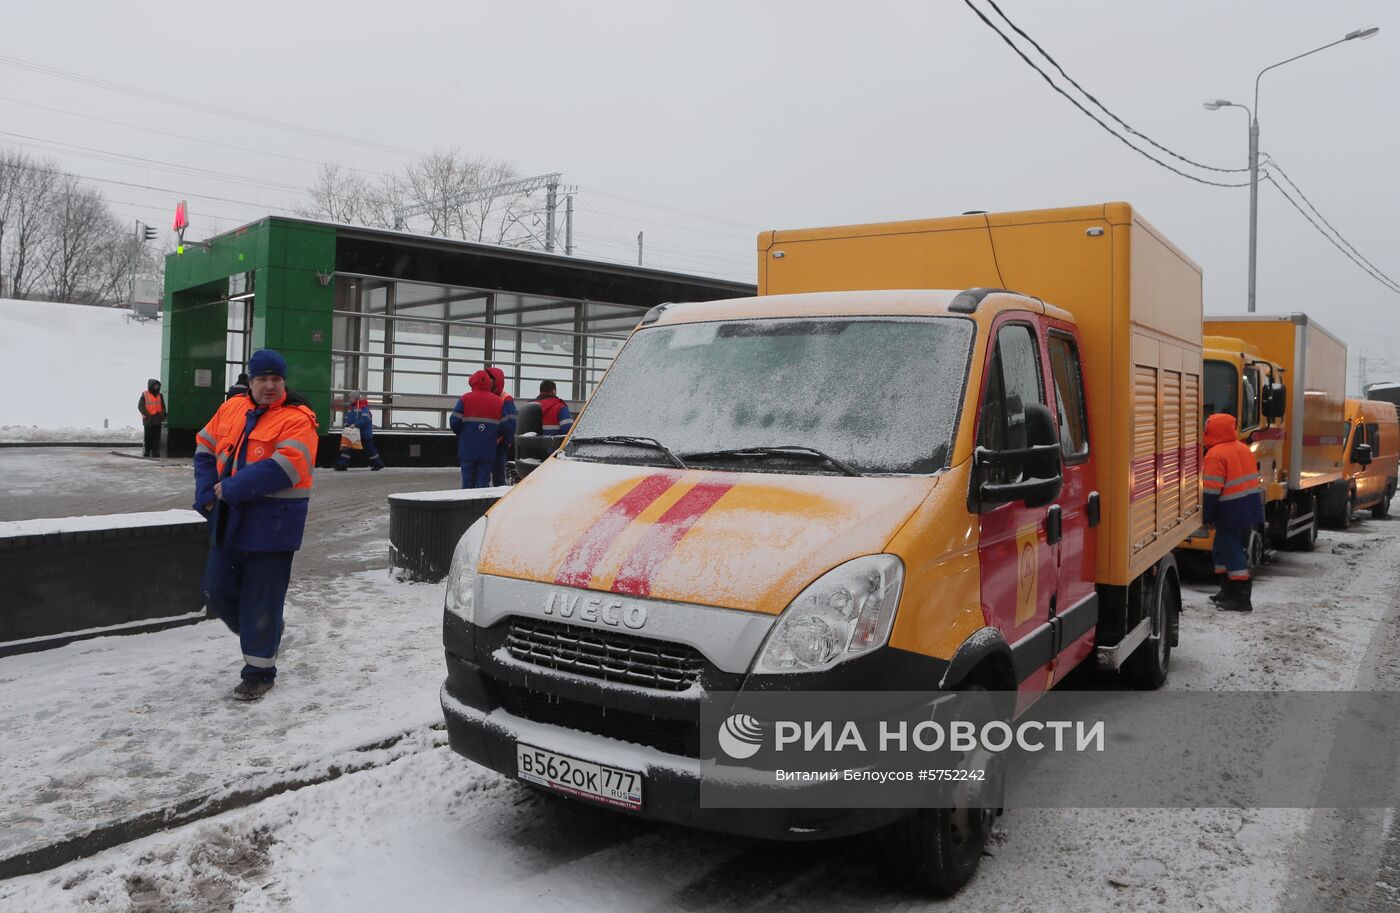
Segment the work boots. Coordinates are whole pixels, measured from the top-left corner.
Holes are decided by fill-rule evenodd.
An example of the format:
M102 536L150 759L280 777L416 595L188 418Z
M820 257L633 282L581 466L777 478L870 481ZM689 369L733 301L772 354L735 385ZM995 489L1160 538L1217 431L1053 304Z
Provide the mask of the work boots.
M1228 611L1252 612L1253 608L1251 600L1252 586L1252 579L1239 580L1227 579L1223 589L1223 595L1217 602L1217 609Z
M1210 601L1214 603L1219 603L1226 595L1228 591L1228 577L1224 574L1217 574L1220 578L1220 584L1217 592L1209 596Z

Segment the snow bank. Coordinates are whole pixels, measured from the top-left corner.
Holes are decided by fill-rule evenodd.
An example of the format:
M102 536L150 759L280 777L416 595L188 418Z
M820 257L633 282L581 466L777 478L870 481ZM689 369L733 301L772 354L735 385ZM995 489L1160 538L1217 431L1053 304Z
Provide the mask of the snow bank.
M0 361L11 384L22 380L23 394L0 398L0 440L94 440L93 431L117 431L141 426L136 403L148 380L161 374L162 323L130 321L128 310L37 301L0 299ZM127 433L113 439L132 440Z
M395 493L388 496L391 500L404 501L422 501L429 502L452 501L487 500L499 499L511 490L511 486L500 486L496 487L473 489L459 489L435 491L426 491L403 493Z
M0 538L57 533L136 528L150 526L163 526L176 523L205 523L206 519L194 510L173 510L118 514L102 516L86 516L9 521L0 522Z

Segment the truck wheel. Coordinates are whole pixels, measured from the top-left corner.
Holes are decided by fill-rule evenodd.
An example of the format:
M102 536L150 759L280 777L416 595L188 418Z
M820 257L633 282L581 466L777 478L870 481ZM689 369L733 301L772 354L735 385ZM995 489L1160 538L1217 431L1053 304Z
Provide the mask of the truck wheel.
M1338 525L1339 529L1348 529L1352 524L1353 517L1357 509L1356 500L1356 494L1354 490L1349 490L1342 504Z
M1252 572L1265 564L1265 538L1260 528L1251 529L1247 549L1248 566Z
M891 876L935 896L951 896L967 883L976 872L1000 808L1004 791L1004 771L1001 756L979 748L965 756L959 768L984 771L984 779L954 782L946 794L949 804L945 807L923 808L885 828L880 834L881 864ZM987 693L979 686L971 686L967 691ZM988 694L988 720L994 711Z
M1387 488L1379 502L1371 508L1371 514L1373 519L1386 519L1389 515L1390 502L1395 492L1394 486L1392 482Z
M1137 648L1124 665L1123 671L1133 685L1143 690L1157 690L1166 680L1169 673L1171 651L1181 608L1181 597L1174 566L1168 558L1163 560L1156 585L1152 589L1152 604L1148 609L1151 622L1151 632L1146 640Z

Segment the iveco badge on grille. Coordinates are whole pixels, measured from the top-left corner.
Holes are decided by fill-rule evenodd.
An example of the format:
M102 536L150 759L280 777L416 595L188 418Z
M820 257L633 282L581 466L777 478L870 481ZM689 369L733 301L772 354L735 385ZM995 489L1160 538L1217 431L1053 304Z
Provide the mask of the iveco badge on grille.
M544 606L544 615L592 624L616 627L624 626L630 629L640 629L646 624L647 611L644 605L597 597L591 597L581 593L551 591Z

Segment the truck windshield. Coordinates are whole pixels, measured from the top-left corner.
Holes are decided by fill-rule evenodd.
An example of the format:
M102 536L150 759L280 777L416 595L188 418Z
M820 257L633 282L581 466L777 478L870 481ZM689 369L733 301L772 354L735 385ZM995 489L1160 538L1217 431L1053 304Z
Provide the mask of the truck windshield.
M1227 362L1207 360L1204 363L1204 395L1202 401L1204 418L1216 413L1227 413L1239 419L1237 408L1238 375L1233 365Z
M654 449L611 445L601 439L611 437L651 438L691 465L751 471L840 473L842 464L861 473L928 474L946 467L962 400L974 326L964 318L861 318L778 318L683 324L642 329L626 344L577 423L568 455L614 462L666 462L665 454Z

